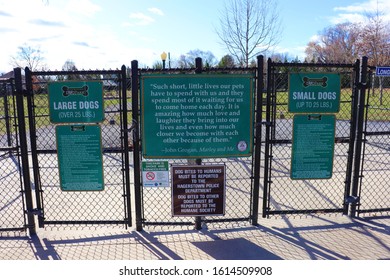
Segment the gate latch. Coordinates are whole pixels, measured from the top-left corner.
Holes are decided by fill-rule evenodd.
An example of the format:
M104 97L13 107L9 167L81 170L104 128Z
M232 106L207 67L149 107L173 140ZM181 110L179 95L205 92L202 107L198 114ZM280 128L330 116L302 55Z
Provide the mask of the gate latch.
M356 204L360 202L360 197L356 196L348 196L345 201L348 204Z
M42 209L39 209L35 208L31 210L26 210L25 213L27 214L31 214L39 216L43 216L43 212Z

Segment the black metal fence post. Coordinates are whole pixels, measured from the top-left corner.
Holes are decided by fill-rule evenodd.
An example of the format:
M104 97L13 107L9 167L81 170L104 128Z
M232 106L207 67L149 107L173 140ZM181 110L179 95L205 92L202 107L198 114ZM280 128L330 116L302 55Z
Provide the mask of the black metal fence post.
M263 81L264 57L261 55L257 57L257 70L256 103L256 112L255 129L255 133L254 170L254 182L252 202L252 225L258 225L259 196L260 180L260 171L261 149L262 127L262 115L263 93L264 84Z
M359 86L358 86L360 78L360 60L358 59L355 64L354 69L354 75L355 73L353 88L353 93L351 105L351 113L350 130L350 134L348 154L348 159L346 173L344 203L344 209L343 214L346 215L348 214L349 207L351 200L351 195L350 197L351 189L352 175L353 167L354 153L356 138L356 131L358 116L359 94Z
M198 56L195 60L195 65L196 69L195 70L195 74L201 74L202 72L202 59L199 57ZM202 228L202 217L200 216L196 216L195 221L195 226L196 230L201 230ZM203 159L199 158L195 160L197 165L201 165L202 164L202 160Z
M43 203L41 198L42 192L39 169L39 164L37 148L37 138L35 117L34 102L34 95L32 81L32 73L30 69L26 66L25 71L26 86L27 94L27 107L28 113L30 140L31 158L33 170L33 177L35 189L36 208L38 215L38 224L40 228L44 228L44 220Z
M24 193L26 203L27 221L27 226L31 235L36 234L34 215L33 203L31 190L31 186L29 165L28 152L26 130L25 118L24 109L23 86L21 70L19 67L14 69L16 92L17 112L19 132L19 137L20 149L22 164L22 170Z
M9 107L8 98L9 96L6 83L3 84L4 90L4 107L5 121L6 127L7 141L8 147L11 147L12 145L12 139L11 134L12 136L11 129L10 120ZM13 85L11 82L11 86L13 87Z
M127 102L127 89L126 70L126 66L122 64L121 71L121 80L122 102L122 112L123 122L122 127L123 147L124 165L125 187L125 195L126 207L127 211L126 216L128 220L127 222L127 226L132 226L131 204L131 200L130 193L131 195L130 186L130 169L129 150L128 127L128 118L127 113L128 115Z
M363 132L364 115L365 101L366 100L365 96L367 84L367 78L368 58L363 56L362 60L362 64L360 74L360 81L358 85L360 90L358 109L357 124L357 131L354 164L353 177L351 196L351 210L350 217L356 217L356 211L359 204L358 189L359 191L359 182L361 177L361 173L360 169L361 165L361 159Z
M135 203L136 225L136 231L142 231L142 196L140 174L141 170L140 165L140 146L139 123L139 100L138 96L139 88L138 81L139 83L138 68L138 61L135 60L131 62L131 76L132 106L132 117L133 139L133 150L134 172L134 185Z
M269 208L268 204L270 180L269 176L270 174L270 162L271 158L269 154L270 150L270 144L271 138L270 140L271 124L271 105L272 83L272 63L271 59L268 59L267 66L267 86L266 109L266 121L265 126L266 124L265 139L265 151L264 174L263 197L263 215L262 213L263 218L267 217Z

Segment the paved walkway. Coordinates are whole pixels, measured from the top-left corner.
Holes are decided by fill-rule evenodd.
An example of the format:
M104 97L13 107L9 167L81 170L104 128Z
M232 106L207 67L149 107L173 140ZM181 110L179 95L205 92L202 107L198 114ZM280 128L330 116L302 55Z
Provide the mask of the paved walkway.
M77 230L52 228L46 229L39 229L36 236L30 237L26 235L2 232L0 236L0 259L7 260L45 260L50 259L73 260L279 260L283 259L292 260L390 260L390 217L378 218L351 219L343 216L332 216L310 217L298 218L260 219L258 228L247 224L228 224L212 225L199 231L189 228L145 228L143 232L138 232L133 229L82 229Z

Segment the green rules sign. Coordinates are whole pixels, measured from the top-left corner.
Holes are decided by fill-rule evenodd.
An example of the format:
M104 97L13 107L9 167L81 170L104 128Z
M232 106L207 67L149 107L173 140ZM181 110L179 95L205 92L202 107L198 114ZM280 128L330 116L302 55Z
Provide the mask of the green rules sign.
M48 83L49 103L50 121L53 123L96 123L104 121L104 112L103 93L102 82L94 81L66 81L64 82L54 82Z
M254 77L250 75L146 75L141 78L141 102L143 145L143 157L148 158L193 158L250 156L252 152L253 118L253 93Z
M101 127L97 125L60 125L56 127L57 148L58 154L60 184L62 191L100 191L104 189L102 152L101 135Z
M340 87L340 74L336 73L289 73L289 80L288 105L288 111L294 113L335 113L339 112L340 106L340 96L341 92Z
M313 114L311 115L295 115L293 121L293 137L292 148L291 175L291 179L328 179L332 177L334 151L335 131L335 115L325 115Z

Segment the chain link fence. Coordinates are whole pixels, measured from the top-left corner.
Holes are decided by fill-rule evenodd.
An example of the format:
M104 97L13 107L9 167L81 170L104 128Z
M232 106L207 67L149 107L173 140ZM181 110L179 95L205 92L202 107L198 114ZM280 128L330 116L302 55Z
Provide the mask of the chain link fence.
M313 213L324 213L343 212L345 205L346 181L348 181L349 155L350 150L352 107L354 95L355 74L353 65L313 65L270 63L268 71L268 89L263 98L266 102L266 121L263 126L265 133L265 163L263 217L278 214L286 214L309 215ZM289 74L294 72L303 73L316 72L339 73L341 82L340 110L336 115L335 139L333 165L333 173L330 179L291 180L292 156L293 122L294 114L288 111L288 98Z
M375 68L371 68L374 72L369 72L370 80L369 87L367 93L364 130L364 145L361 169L360 204L358 208L358 214L368 216L385 215L390 213L390 189L388 183L390 179L390 77L383 77L375 75Z
M127 107L130 100L127 96L126 90L130 89L127 82L125 70L96 70L98 71L49 72L27 72L27 79L31 81L28 94L30 141L33 166L33 175L36 194L36 202L40 226L46 225L87 224L131 224L129 199L130 193L130 177L125 174L130 172L129 151L131 147L127 144L130 140L127 131L127 120L124 122L124 114L129 118ZM64 81L97 81L102 82L104 110L104 121L98 124L101 129L101 138L103 162L104 191L62 191L60 187L59 172L59 161L57 155L57 144L55 128L58 124L51 123L49 108L48 83Z
M143 225L149 228L163 226L168 229L171 226L182 226L197 227L197 223L209 227L226 225L226 221L231 225L237 223L247 223L251 220L252 210L253 177L254 167L253 156L247 157L221 158L187 159L167 159L170 168L177 165L181 166L202 164L200 165L224 165L226 169L225 215L221 216L209 216L193 217L173 216L172 195L172 175L169 179L169 186L165 187L154 187L142 186L142 221ZM255 77L256 68L238 69L203 69L202 75L213 74L253 74ZM192 76L197 69L170 69L162 73L172 75L185 73ZM140 69L140 75L149 74L159 74L162 72L145 69ZM157 161L155 160L143 158L141 153L141 161ZM255 95L251 102L255 103ZM255 121L255 116L252 120Z
M24 212L24 204L22 182L19 145L18 136L16 111L16 102L14 92L14 79L0 80L0 171L0 231L19 230L24 230L26 222Z

